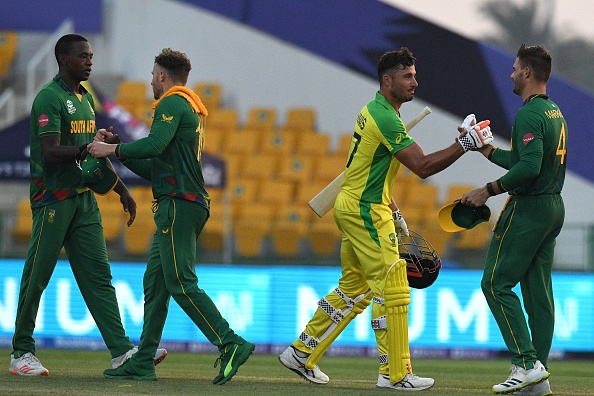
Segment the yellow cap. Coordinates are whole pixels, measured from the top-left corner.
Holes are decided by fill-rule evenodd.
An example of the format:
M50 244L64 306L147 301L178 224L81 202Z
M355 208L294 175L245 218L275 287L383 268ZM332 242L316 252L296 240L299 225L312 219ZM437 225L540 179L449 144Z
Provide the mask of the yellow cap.
M439 224L444 231L449 232L457 232L470 229L481 223L490 220L491 212L488 206L482 205L481 207L475 208L462 204L458 199L452 203L441 208L438 215Z

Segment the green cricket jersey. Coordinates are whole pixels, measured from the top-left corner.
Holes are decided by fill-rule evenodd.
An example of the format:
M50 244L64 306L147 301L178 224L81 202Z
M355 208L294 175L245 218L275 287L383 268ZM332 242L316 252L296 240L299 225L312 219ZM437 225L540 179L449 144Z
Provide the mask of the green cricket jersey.
M414 140L409 136L399 115L385 97L378 92L374 100L370 101L361 111L356 120L345 172L345 178L340 188L349 196L363 202L390 204L395 178L401 163L394 157L395 153L413 144Z
M546 95L541 94L530 97L516 114L513 125L511 141L511 150L494 150L491 160L495 163L509 170L500 180L502 187L513 195L532 195L560 193L564 183L567 159L567 136L568 130L566 121L557 105Z
M118 155L127 160L123 163L136 173L151 180L154 199L166 195L204 204L209 198L204 186L204 181L202 173L201 156L203 145L202 122L199 114L194 111L186 98L177 94L171 94L162 98L156 107L150 132L148 136L133 142L120 145ZM147 172L150 166L150 176ZM146 161L136 161L141 159Z
M79 93L74 93L57 74L52 81L45 85L37 95L33 103L30 119L30 169L31 175L30 196L32 207L38 207L69 198L87 190L82 183L81 171L74 162L66 164L51 164L43 162L41 148L41 138L48 136L60 136L60 145L65 146L79 146L91 142L96 132L94 105L92 95L81 86Z

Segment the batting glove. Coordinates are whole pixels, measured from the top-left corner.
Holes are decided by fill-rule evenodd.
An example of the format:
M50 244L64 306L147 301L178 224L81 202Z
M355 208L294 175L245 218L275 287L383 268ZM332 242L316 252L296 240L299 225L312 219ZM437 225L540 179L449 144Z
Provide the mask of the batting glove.
M476 123L476 119L475 114L469 114L464 120L461 126L464 130L466 130L472 126L474 126Z
M463 136L457 139L462 146L465 152L469 150L480 148L486 145L491 143L493 139L492 133L489 126L490 122L489 120L481 121L481 122L466 129L467 133Z
M398 234L401 233L406 236L409 236L409 233L407 225L399 209L396 211L392 212L392 217L394 221L396 231Z

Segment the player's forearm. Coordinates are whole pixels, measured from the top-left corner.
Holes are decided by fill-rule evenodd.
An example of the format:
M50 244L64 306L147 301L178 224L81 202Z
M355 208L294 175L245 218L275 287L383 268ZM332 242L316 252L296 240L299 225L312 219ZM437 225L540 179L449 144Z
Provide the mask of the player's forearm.
M410 170L423 179L440 172L447 168L462 156L465 152L461 145L457 141L453 144L446 148L427 155L414 167L410 167L405 164Z
M128 195L130 194L128 189L124 182L120 179L118 177L118 181L115 187L114 186L114 190L119 196L123 196Z
M137 175L143 178L148 181L151 181L151 166L152 168L151 161L153 160L147 159L121 159L121 163Z
M499 147L493 146L491 150L487 153L487 159L493 163L505 169L509 170L511 166L511 150L503 150Z

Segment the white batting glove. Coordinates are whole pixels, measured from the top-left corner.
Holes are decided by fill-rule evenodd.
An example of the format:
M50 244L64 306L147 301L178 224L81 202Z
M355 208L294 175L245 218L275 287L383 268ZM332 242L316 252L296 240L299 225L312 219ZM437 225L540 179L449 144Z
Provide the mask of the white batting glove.
M409 236L409 232L407 226L407 225L399 209L396 211L392 212L392 216L394 221L395 227L397 233L401 233L406 236Z
M476 119L475 114L469 114L464 120L461 126L464 130L466 130L470 127L475 125L476 123Z
M462 146L465 152L475 149L480 148L486 145L491 143L493 139L492 133L489 126L490 122L489 120L484 120L477 124L470 127L466 129L467 133L463 136L457 139Z

